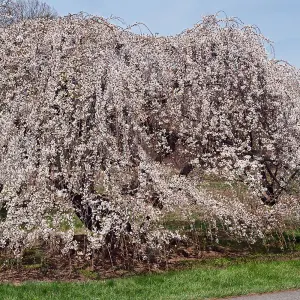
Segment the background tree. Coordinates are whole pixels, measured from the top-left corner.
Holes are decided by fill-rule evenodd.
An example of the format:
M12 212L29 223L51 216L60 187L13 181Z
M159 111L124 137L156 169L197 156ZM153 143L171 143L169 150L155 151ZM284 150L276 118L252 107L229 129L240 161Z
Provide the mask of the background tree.
M53 18L57 17L57 13L54 9L44 2L37 0L0 0L0 26L7 26L14 23L25 20L29 19L46 18Z

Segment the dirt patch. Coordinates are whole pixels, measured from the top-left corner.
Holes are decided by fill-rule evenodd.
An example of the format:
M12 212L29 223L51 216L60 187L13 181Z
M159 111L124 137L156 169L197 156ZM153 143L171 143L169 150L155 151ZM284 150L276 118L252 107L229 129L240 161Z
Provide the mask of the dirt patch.
M131 268L127 267L121 259L117 259L113 265L110 260L106 261L102 260L82 258L68 256L45 254L42 258L38 256L38 264L34 259L30 260L26 259L22 260L12 259L2 254L0 268L0 282L18 284L27 281L80 281L95 280L122 277L147 273L159 273L167 270L180 269L185 268L194 263L201 263L202 260L224 257L229 254L218 251L197 251L191 247L189 248L179 248L165 260L149 263L150 262L133 261Z
M262 253L256 256L249 250L241 249L239 250L219 245L215 245L203 250L199 250L199 247L181 244L173 246L163 259L151 255L151 260L144 261L131 258L129 254L126 258L120 253L116 253L112 262L111 257L104 258L103 253L97 256L97 253L92 257L81 256L71 252L64 256L59 252L49 251L49 247L46 245L27 250L24 254L22 259L18 259L14 258L5 251L0 252L0 283L10 283L18 285L26 281L43 281L47 282L56 281L81 282L93 280L116 278L148 273L160 273L169 270L175 270L191 268L196 265L206 267L224 268L238 261L242 262L254 259L259 261L300 259L300 252L283 252L280 254Z

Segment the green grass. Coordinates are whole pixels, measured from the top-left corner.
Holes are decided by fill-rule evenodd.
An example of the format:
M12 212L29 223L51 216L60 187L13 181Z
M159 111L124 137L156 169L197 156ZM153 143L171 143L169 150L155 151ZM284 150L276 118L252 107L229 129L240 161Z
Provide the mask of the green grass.
M300 288L300 260L278 261L268 261L260 262L254 259L243 263L241 260L233 261L229 259L217 259L210 262L199 262L189 269L185 270L180 270L164 273L130 277L121 279L115 279L100 281L92 281L85 283L26 283L19 286L7 285L0 285L0 298L4 300L22 299L25 300L58 299L62 300L69 299L83 299L87 300L106 299L180 299L206 299L253 293L260 293L286 289Z

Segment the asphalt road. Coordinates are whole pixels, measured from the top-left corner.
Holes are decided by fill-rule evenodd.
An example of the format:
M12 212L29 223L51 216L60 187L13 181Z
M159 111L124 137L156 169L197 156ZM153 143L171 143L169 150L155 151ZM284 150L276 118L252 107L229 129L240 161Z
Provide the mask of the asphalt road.
M288 291L273 293L266 294L260 295L243 296L231 298L226 298L226 300L300 300L300 290L295 290L297 291Z

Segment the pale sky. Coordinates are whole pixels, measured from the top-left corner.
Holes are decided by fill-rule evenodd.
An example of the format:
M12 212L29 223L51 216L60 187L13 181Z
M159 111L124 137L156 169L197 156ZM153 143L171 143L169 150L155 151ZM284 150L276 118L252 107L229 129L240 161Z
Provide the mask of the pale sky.
M57 10L60 15L66 15L69 13L77 13L81 11L91 14L105 17L116 16L122 18L128 25L137 22L142 22L146 24L153 33L157 33L161 35L173 35L178 33L200 21L202 17L208 14L214 14L219 11L225 11L228 16L232 16L240 18L246 24L256 24L264 35L274 42L275 52L276 59L283 59L300 68L300 0L211 0L207 1L201 0L122 0L44 0L51 6Z

